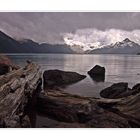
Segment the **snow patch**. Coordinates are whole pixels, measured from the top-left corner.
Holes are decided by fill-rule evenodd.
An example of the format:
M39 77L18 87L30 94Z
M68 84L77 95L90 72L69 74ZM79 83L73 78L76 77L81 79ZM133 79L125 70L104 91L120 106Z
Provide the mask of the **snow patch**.
M140 44L140 30L126 31L127 30L113 29L109 29L102 31L103 30L93 29L79 29L74 32L76 33L67 33L63 34L63 37L64 41L67 45L74 46L82 46L80 47L84 50L82 51L92 50L100 48L104 48L106 46L111 44L115 44L116 42L120 42L124 40L126 38L128 38L133 41ZM126 41L126 45L132 46L134 45L127 40ZM116 47L118 46L117 44Z

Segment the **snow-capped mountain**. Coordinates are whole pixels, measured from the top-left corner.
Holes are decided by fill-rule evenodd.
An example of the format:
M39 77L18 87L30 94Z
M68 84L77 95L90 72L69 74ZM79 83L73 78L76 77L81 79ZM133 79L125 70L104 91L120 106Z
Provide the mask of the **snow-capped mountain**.
M64 40L65 44L69 45L71 48L73 50L80 53L85 53L83 52L89 51L100 48L102 47L100 43L101 42L89 43L84 43L77 40L74 40L70 38L65 37Z
M140 52L140 45L134 42L127 38L125 39L124 40L120 42L116 42L115 44L111 44L106 46L103 46L102 48L91 50L93 51L88 51L88 53L99 54L97 53L102 54L100 53L107 54L112 54L110 53L115 54L138 54L136 53Z
M140 45L136 43L127 38L125 39L121 42L117 42L114 44L108 46L108 47L115 48L119 48L132 47L138 47Z
M79 41L73 40L69 38L65 38L65 40L64 40L67 45L69 45L72 50L79 53L106 53L106 54L109 53L109 54L111 53L115 54L114 53L122 54L120 53L125 54L138 54L136 53L140 52L140 46L139 44L134 42L135 41L132 41L128 38L124 39L123 41L117 42L113 44L114 43L107 45L103 45L99 42L93 43L83 43Z

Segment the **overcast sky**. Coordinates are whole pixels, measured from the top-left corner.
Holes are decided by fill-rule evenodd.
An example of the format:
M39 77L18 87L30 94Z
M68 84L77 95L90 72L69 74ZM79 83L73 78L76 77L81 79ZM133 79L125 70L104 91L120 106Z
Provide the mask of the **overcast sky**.
M83 33L87 28L90 29L96 29L102 32L106 30L113 29L117 29L126 31L130 32L133 30L139 30L140 28L140 13L103 13L95 13L97 12L91 13L77 12L69 13L64 12L58 13L59 12L47 13L2 13L1 11L0 16L0 29L6 33L16 38L29 38L39 42L48 42L53 43L62 42L63 40L63 34L71 33L74 35L80 28Z

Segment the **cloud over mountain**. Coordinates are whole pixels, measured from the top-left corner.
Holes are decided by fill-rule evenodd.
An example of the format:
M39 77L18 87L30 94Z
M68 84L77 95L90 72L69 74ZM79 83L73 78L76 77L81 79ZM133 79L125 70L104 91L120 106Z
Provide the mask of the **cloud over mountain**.
M94 46L95 49L104 46L109 45L113 43L113 44L120 41L124 40L125 38L129 38L131 40L135 41L135 42L140 44L140 30L136 30L130 31L118 29L108 29L104 30L92 29L79 29L78 31L77 29L75 33L68 33L64 34L64 42L65 40L66 44L73 45L78 45L85 46L85 51L86 49L88 50L90 46Z
M105 39L103 37L99 37L101 33L106 34L107 34L107 32L111 32L111 34L114 34L112 30L110 31L110 29L117 29L126 31L139 30L140 28L140 13L138 12L11 12L13 13L7 12L1 12L0 15L0 30L1 30L11 36L17 38L30 38L38 42L43 42L56 43L63 42L63 36L62 36L64 33L85 32L85 28L87 31L87 28L91 29L95 29L94 33L90 33L90 29L89 31L89 35L95 34L102 40L99 42L108 41L110 37L106 39L106 35L103 35ZM86 38L82 36L78 38ZM121 38L117 36L113 38ZM120 34L118 30L116 33ZM89 40L91 40L91 37L89 36ZM82 29L83 30L78 30L78 29ZM99 33L95 32L99 31Z

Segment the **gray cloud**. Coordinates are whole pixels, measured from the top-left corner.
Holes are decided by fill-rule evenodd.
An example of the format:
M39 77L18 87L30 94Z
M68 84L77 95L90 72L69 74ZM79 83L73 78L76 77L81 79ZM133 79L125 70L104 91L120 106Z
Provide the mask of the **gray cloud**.
M57 13L59 12L35 13L23 13L25 12L7 13L1 12L0 15L0 29L6 33L17 38L30 38L36 41L42 42L46 42L55 43L63 41L62 34L71 32L72 33L76 32L77 29L92 28L94 28L100 30L105 30L113 28L113 29L128 30L126 31L136 30L140 29L140 13L132 12L119 13L105 12L100 13L94 12L75 12L71 13L63 12Z

